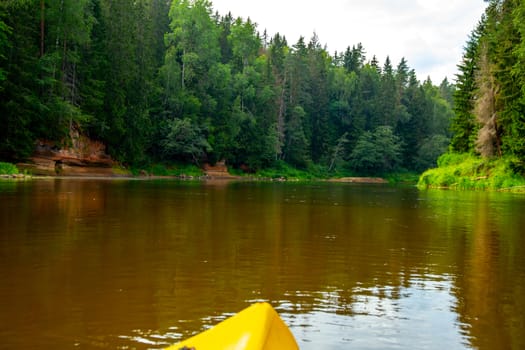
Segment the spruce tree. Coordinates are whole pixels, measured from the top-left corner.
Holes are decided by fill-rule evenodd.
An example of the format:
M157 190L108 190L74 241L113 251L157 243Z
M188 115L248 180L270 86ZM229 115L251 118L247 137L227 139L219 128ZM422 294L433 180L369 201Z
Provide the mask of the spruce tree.
M458 66L459 72L456 78L456 84L457 88L454 94L454 106L455 116L451 124L451 130L453 134L450 147L453 152L470 152L474 151L474 144L478 128L473 113L475 92L477 88L476 83L476 76L479 69L478 64L479 41L484 32L485 22L485 18L482 18L475 29L471 34L465 47L461 63Z

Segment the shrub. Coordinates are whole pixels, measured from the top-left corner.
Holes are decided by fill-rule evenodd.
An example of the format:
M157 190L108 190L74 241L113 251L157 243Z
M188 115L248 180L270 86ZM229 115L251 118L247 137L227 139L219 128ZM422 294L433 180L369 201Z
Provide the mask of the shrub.
M509 157L491 159L476 157L469 154L452 154L448 153L440 157L438 161L439 167L435 169L428 170L421 175L418 184L418 188L441 187L445 187L458 189L491 190L517 190L525 188L525 177L514 172L515 166L518 162L517 160Z
M350 163L353 169L360 174L373 175L398 170L398 167L401 162L401 157L402 141L394 132L392 128L388 126L380 126L373 132L366 132L359 137L356 144L349 157Z
M445 153L438 158L437 163L439 168L445 167L446 166L450 166L459 164L463 162L468 158L471 156L469 154L461 153L462 154L456 153Z
M7 175L17 174L19 173L18 168L13 164L4 162L0 162L0 174L9 174Z
M203 175L203 171L197 166L193 164L188 164L178 163L173 165L157 164L152 165L149 169L148 173L157 176L192 176L197 177Z

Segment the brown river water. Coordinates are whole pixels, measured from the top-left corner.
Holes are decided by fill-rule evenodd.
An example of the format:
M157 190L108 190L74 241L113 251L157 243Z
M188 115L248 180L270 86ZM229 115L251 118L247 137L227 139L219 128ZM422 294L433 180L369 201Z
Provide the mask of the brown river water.
M412 187L317 183L205 182L63 179L0 183L0 349L159 349L205 329L257 301L270 301L290 328L302 349L525 349L525 195L502 193L435 191L419 191Z

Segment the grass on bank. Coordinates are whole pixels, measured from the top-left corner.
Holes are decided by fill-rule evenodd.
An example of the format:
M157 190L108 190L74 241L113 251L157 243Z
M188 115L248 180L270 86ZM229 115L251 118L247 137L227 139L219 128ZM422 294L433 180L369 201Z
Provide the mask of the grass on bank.
M469 154L460 154L448 153L441 156L438 160L438 168L428 170L421 175L418 184L418 188L446 188L464 190L486 190L525 191L524 164L519 159L512 157L494 158L486 159Z
M421 174L413 172L395 172L397 173L385 174L384 179L388 181L389 184L397 184L416 185L418 182Z
M233 175L255 179L264 180L310 181L323 180L335 177L341 177L350 176L345 172L339 172L329 171L327 167L320 165L311 163L307 164L305 168L296 168L283 161L278 161L271 167L257 170L256 172L251 173L247 173L240 169L232 168L228 168L229 172Z
M305 169L299 169L292 166L284 162L278 162L275 166L257 171L255 175L256 178L264 178L268 179L279 180L312 181L318 179L325 179L329 177L327 170L323 167L316 165L311 164Z
M298 181L312 181L348 177L359 177L359 175L347 169L329 171L328 167L311 163L304 169L298 169L282 161L276 163L273 167L259 170L255 173L246 173L240 169L228 168L230 174L254 179L260 179ZM121 165L116 165L111 169L115 175L124 177L131 176L155 176L178 177L192 177L197 178L204 175L204 171L199 167L193 164L183 163L166 164L162 163L152 163L138 167L125 167ZM391 184L405 183L413 184L417 183L419 175L414 173L399 172L387 174L380 176L386 179ZM10 175L19 174L19 171L14 164L4 162L0 162L0 175Z
M203 170L197 166L193 164L178 164L180 163L172 164L168 164L156 163L148 166L144 168L131 168L131 173L135 176L149 175L154 176L181 177L199 177L204 175Z
M347 169L335 170L330 171L328 167L311 163L304 169L298 169L282 161L276 163L273 167L259 170L254 174L247 174L239 169L228 169L233 175L251 177L257 179L283 180L292 181L312 181L334 179L350 177L357 177L364 176ZM419 174L400 171L395 173L369 175L365 177L382 177L391 184L416 184L419 178Z

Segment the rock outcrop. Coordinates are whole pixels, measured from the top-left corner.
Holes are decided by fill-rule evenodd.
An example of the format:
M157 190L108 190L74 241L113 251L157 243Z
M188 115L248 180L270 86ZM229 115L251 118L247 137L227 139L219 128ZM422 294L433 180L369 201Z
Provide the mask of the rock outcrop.
M235 176L231 175L228 171L228 169L225 163L225 161L221 161L214 164L216 165L205 164L203 167L205 174L208 178L217 179L229 179L238 178Z
M17 164L18 168L22 170L26 170L35 175L64 176L115 176L113 169L114 162L110 156L106 153L105 145L101 142L92 140L73 131L68 145L61 146L55 142L44 140L37 140L34 153L27 162Z

